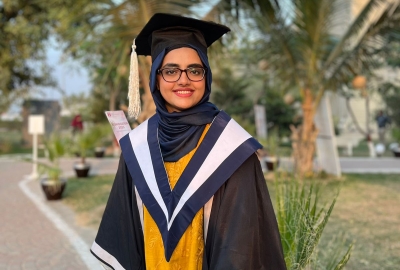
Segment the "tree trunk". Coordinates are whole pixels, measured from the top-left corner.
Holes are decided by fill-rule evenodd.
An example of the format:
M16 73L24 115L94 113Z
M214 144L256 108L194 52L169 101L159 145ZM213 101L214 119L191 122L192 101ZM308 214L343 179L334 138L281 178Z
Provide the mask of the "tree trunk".
M301 126L297 127L291 126L292 133L291 137L292 141L293 154L295 169L296 174L301 177L312 175L313 171L313 160L315 151L316 141L317 136L318 132L314 123L315 110L313 108L313 104L314 98L310 90L306 88L304 98L302 106L303 112L303 121Z
M361 127L356 118L350 103L350 99L348 96L346 99L346 105L349 113L356 128L362 135L367 136L367 134Z
M366 138L368 145L370 157L376 157L376 154L374 144L371 137L372 133L369 123L370 117L370 111L369 96L365 89L364 91L365 91L364 97L365 95L366 109L366 128L367 138Z

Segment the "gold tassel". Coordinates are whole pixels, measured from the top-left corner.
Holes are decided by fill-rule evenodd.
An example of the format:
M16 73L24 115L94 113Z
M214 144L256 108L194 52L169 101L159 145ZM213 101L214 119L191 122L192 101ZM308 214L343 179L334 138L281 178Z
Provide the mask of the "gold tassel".
M141 111L141 104L139 88L139 80L138 61L137 54L135 50L136 49L135 40L134 40L132 45L132 49L130 63L129 85L128 92L128 98L129 102L128 113L129 117L133 117L133 118L137 119Z

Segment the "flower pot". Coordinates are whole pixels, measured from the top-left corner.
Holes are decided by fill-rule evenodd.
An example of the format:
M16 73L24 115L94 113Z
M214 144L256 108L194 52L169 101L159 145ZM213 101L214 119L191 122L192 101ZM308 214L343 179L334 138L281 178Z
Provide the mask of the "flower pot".
M266 166L269 171L274 171L277 167L278 169L279 163L279 158L278 158L274 156L268 156L264 158Z
M84 163L86 164L80 163L75 163L74 165L74 169L78 178L84 178L88 177L90 168L90 164Z
M105 149L104 147L96 147L95 150L95 156L96 158L100 158L104 157Z
M62 198L62 194L65 189L67 181L67 179L63 178L62 178L58 181L54 181L48 179L48 178L44 178L40 181L42 189L45 195L47 200L58 200Z

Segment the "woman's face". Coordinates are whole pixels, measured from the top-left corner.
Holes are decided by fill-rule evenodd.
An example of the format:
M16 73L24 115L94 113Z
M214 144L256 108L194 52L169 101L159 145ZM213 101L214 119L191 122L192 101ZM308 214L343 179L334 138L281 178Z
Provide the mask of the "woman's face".
M174 82L168 82L164 80L161 74L157 74L157 84L163 98L164 98L168 112L179 112L190 108L196 105L203 97L205 90L206 78L196 82L189 80L186 73L183 71L178 81ZM178 68L183 70L189 68L204 67L197 52L194 49L184 47L175 49L167 53L164 58L160 69L169 68Z

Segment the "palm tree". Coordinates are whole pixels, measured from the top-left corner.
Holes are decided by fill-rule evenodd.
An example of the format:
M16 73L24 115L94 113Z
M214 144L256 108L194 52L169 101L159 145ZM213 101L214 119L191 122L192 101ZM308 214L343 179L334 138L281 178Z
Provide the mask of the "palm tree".
M399 39L400 21L400 0L369 0L358 16L353 21L342 36L336 36L331 33L332 27L339 22L344 20L343 7L349 1L335 0L294 0L290 1L268 0L239 0L240 9L254 19L254 25L262 37L257 44L261 49L257 51L259 59L267 59L268 63L266 72L273 74L281 81L289 82L302 98L302 106L303 118L301 126L292 127L293 151L296 170L301 176L312 172L315 143L318 131L314 123L314 118L321 99L327 90L337 90L346 85L350 85L353 78L358 75L368 76L380 63L385 56L385 48L388 43Z

